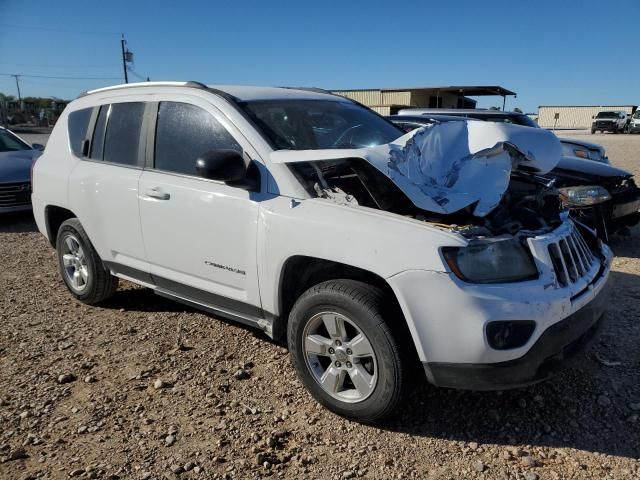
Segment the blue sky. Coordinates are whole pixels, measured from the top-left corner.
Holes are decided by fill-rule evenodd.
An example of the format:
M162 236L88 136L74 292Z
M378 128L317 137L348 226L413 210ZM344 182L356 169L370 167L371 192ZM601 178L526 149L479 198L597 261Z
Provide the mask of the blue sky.
M135 55L134 70L143 77L150 76L152 80L196 80L213 83L361 88L450 85L496 84L518 92L518 99L508 99L507 107L535 111L540 104L640 104L640 0L512 1L330 1L317 2L265 1L102 1L0 0L0 72L49 76L88 77L122 77L119 37L122 31ZM21 77L22 94L72 98L87 89L122 82L118 79L92 80L64 80ZM16 95L15 79L0 74L0 92ZM494 97L480 101L479 106L497 105L502 101Z

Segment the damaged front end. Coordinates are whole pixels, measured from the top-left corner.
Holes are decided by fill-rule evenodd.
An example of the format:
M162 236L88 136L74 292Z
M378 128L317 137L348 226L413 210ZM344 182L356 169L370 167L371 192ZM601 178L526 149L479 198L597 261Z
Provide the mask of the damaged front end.
M523 231L536 232L550 231L562 224L560 199L554 185L541 175L554 168L561 156L561 144L552 132L506 124L461 121L431 125L411 132L388 144L358 149L342 149L278 151L272 153L271 160L277 163L288 163L312 195L345 205L370 207L425 221L458 231L468 238L513 235Z

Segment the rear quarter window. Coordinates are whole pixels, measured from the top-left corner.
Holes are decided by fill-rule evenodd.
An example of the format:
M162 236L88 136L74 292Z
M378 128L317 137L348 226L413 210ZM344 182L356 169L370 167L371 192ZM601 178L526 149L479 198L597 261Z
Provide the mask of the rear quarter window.
M92 113L93 108L87 108L85 109L77 110L70 113L68 119L68 130L70 147L74 155L81 157L83 156L82 149L82 145L85 139L87 139L87 130Z

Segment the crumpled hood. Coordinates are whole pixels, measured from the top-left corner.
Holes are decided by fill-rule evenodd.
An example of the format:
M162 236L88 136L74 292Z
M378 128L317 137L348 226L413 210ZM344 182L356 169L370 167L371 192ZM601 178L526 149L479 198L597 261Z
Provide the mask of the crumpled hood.
M29 181L31 166L33 162L42 152L35 150L29 150L5 152L0 152L0 183L8 183Z
M393 181L418 208L441 214L453 213L475 203L473 214L480 217L485 216L495 208L508 188L511 172L515 168L522 168L544 174L555 167L561 156L561 143L551 131L502 123L454 121L423 127L407 134L388 144L358 149L288 150L272 152L270 159L275 163L289 163L358 158L365 160Z

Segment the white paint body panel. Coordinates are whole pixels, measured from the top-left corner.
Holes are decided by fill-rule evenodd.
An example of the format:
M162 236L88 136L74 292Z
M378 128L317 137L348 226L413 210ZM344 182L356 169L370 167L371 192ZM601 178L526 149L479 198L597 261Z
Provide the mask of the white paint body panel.
M339 205L328 200L312 198L278 156L307 155L299 152L275 153L247 119L224 100L208 91L180 86L145 85L130 89L106 89L71 102L57 124L45 152L34 168L33 210L41 233L46 234L45 208L50 205L69 209L80 219L103 260L111 260L255 306L276 317L281 313L279 297L283 267L293 256L305 256L334 261L364 269L386 279L398 298L421 361L458 363L506 361L523 355L544 329L570 315L599 293L608 276L608 265L599 281L572 303L573 289L552 287L550 260L541 253L545 239L537 239L541 246L532 248L542 276L536 280L505 285L472 285L461 282L450 273L439 253L442 246L466 246L467 240L460 235L431 224L372 209ZM257 164L262 177L262 194L254 194L222 184L194 178L83 161L71 155L66 127L68 111L126 100L170 100L205 105L215 113ZM504 351L491 350L486 344L482 330L489 320L534 319L540 322L531 341L519 349ZM166 202L144 198L145 192L154 186L166 191L172 198ZM244 276L208 266L206 260L247 272ZM319 93L297 92L296 96L348 101ZM270 89L268 95L277 95L278 89ZM608 263L611 252L603 248Z
M140 217L150 269L150 273L173 281L255 306L260 306L260 298L257 280L256 239L258 211L258 203L251 200L249 192L214 182L145 170L140 181ZM170 200L160 200L148 197L145 193L152 189L170 195ZM237 270L233 272L213 265L220 265Z

